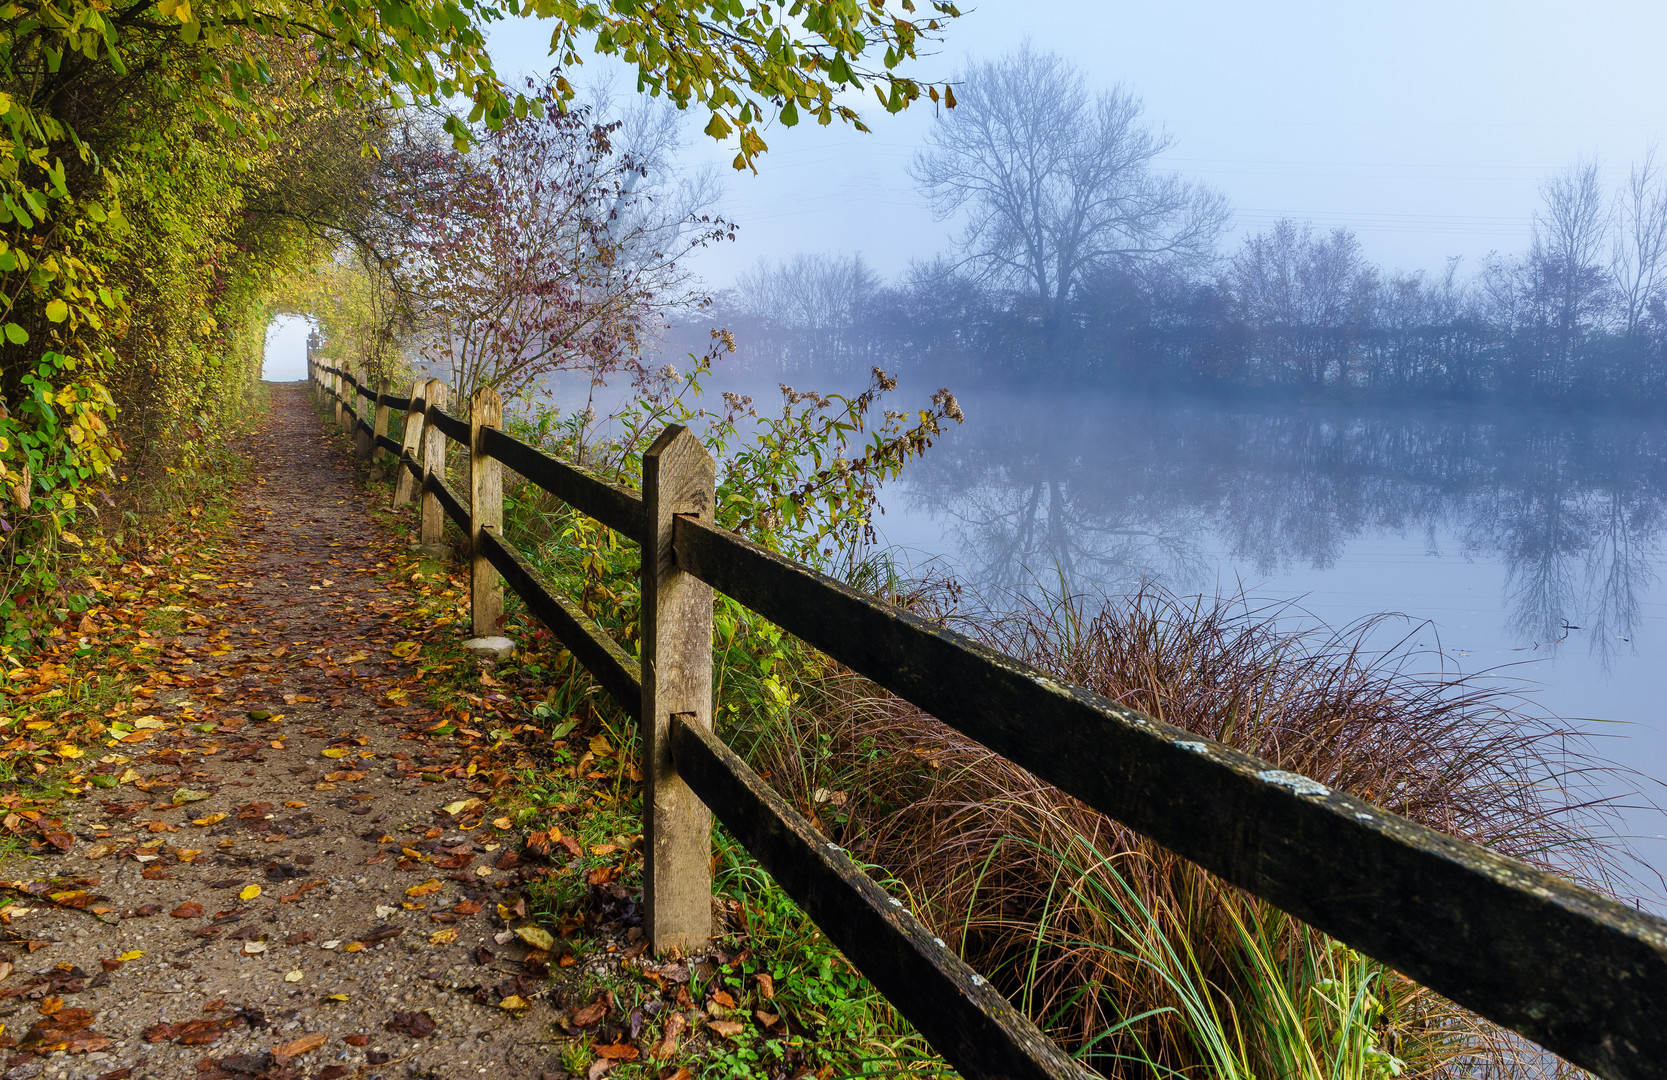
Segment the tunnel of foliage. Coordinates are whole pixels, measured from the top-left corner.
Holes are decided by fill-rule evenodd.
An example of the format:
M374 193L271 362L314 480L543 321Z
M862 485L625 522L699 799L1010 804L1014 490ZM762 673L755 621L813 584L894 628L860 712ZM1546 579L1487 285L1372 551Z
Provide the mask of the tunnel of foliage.
M294 0L259 6L230 0L22 0L0 9L0 391L0 648L29 652L45 631L39 617L73 608L68 571L94 545L140 518L188 506L187 491L255 403L265 328L274 312L324 301L376 368L412 298L385 274L344 273L342 267L387 268L387 162L411 124L458 155L507 122L566 110L575 90L562 75L592 51L636 67L642 90L710 116L705 131L735 147L737 168L750 167L766 147L759 130L767 120L862 124L840 91L873 91L890 111L941 91L904 74L918 43L956 13L951 3L850 5L834 2L749 7L693 0L653 6L568 0L393 0L379 4ZM555 75L535 93L515 93L496 76L485 43L489 25L508 18L534 18L548 32Z

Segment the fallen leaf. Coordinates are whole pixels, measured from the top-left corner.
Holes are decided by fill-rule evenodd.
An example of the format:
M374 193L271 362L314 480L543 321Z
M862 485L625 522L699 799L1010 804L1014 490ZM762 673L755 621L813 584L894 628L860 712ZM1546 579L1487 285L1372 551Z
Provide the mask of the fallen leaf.
M387 1031L406 1034L415 1039L425 1038L437 1029L437 1024L426 1011L409 1011L396 1013L393 1018L384 1023L384 1027Z
M212 793L204 790L187 788L182 787L176 791L173 800L175 805L205 800L211 797Z
M250 884L242 889L239 893L239 899L245 901L252 900L260 896L262 892L261 886L257 884Z
M291 1041L273 1047L272 1053L281 1063L323 1046L328 1039L328 1035L324 1032L314 1032Z
M172 917L185 919L202 917L205 910L202 904L193 901L189 901L180 905L170 913Z
M553 951L555 944L553 936L547 931L537 926L525 926L514 929L515 934L524 942L536 948L548 951Z
M599 1022L607 1016L608 1008L605 1000L599 1000L574 1012L571 1018L572 1025L579 1027L586 1027Z
M728 1038L733 1038L743 1032L745 1026L739 1022L722 1020L708 1020L706 1026L721 1036Z
M130 950L119 954L117 959L123 962L130 962L142 958L145 954L145 950Z
M618 1061L634 1061L640 1056L637 1047L627 1044L598 1044L592 1049L600 1057Z
M447 928L436 932L430 936L429 940L431 944L440 945L448 945L454 943L458 936L458 931L454 928Z
M304 974L300 969L288 971L285 976L284 981L288 983L298 983L304 978Z
M265 942L251 940L244 943L242 950L244 955L256 955L267 951L267 946Z
M223 812L217 812L202 818L193 820L191 824L199 826L211 826L225 820L228 815Z
M657 1059L665 1059L675 1054L678 1048L678 1037L686 1025L685 1017L682 1012L672 1011L668 1017L661 1040L650 1050L650 1056Z
M512 995L501 1000L499 1006L506 1011L517 1012L525 1010L531 1007L531 1003L518 995Z
M431 879L426 882L409 888L404 892L408 896L417 897L431 894L441 889L441 882L436 879Z

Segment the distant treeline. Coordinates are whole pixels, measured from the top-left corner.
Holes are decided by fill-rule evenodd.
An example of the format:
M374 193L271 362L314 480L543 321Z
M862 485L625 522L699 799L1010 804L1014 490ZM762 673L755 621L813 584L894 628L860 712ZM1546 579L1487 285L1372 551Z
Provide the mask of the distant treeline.
M1343 229L1322 236L1287 221L1250 241L1221 274L1205 278L1144 268L1106 269L1089 276L1072 292L1064 318L1055 320L1032 293L992 289L939 265L919 267L897 282L884 282L857 257L806 256L755 271L676 336L710 325L735 331L738 364L752 373L791 375L860 373L872 366L985 381L1090 380L1108 385L1192 388L1252 387L1296 392L1337 391L1388 397L1479 397L1588 403L1667 403L1667 310L1657 292L1635 313L1601 275L1588 275L1567 318L1559 267L1535 256L1492 259L1473 276L1386 273L1361 259L1354 236ZM1322 281L1289 269L1335 263Z
M1371 264L1349 229L1322 232L1288 219L1223 250L1231 212L1218 194L1153 167L1170 140L1142 124L1138 99L1120 87L1094 95L1067 61L1025 49L968 69L959 106L943 114L911 169L937 214L964 224L949 254L887 283L857 256L804 255L754 268L701 315L701 328L720 325L735 331L739 363L760 374L924 369L947 378L1245 389L1282 393L1647 405L1667 404L1667 177L1651 152L1633 167L1626 182L1610 190L1595 163L1579 163L1544 182L1528 251L1434 274L1392 272Z

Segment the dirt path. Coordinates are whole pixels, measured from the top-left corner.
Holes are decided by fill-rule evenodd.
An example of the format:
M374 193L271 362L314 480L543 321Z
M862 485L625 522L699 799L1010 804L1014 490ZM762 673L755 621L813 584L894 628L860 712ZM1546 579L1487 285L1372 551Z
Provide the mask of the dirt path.
M235 525L233 553L218 580L198 582L203 607L157 659L173 682L122 717L138 729L107 751L127 756L119 784L63 809L74 843L65 855L12 862L6 877L80 876L91 901L82 909L35 905L14 892L1 952L13 965L0 1011L6 1035L22 1045L0 1056L0 1077L186 1080L367 1077L532 1078L558 1070L546 1040L552 1013L536 996L538 963L492 914L520 885L513 847L474 807L447 813L483 791L464 746L421 733L431 714L409 703L423 697L394 618L421 594L389 588L390 559L404 544L371 521L351 463L320 428L300 384L274 386L271 417L250 447L258 471ZM498 1004L519 989L532 1001L520 1015Z

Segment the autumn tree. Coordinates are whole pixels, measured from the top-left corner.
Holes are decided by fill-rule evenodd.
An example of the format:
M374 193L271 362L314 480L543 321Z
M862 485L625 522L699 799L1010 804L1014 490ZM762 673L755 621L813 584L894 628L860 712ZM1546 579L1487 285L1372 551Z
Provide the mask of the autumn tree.
M596 383L639 359L667 312L699 301L680 259L694 248L728 235L727 225L686 205L648 167L649 158L623 143L623 121L595 118L589 106L557 109L554 90L538 99L546 106L482 132L475 148L466 154L420 132L393 157L388 199L407 226L394 254L417 314L416 348L428 365L448 370L456 388L490 385L509 398L535 390L556 372L582 370Z

